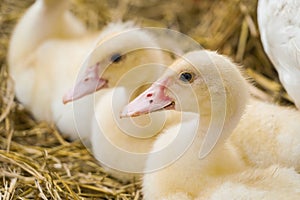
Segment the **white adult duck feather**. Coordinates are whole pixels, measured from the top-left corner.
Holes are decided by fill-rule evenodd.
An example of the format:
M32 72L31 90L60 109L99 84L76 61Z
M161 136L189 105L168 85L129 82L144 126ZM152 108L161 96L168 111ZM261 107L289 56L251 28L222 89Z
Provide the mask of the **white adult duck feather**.
M277 70L278 71L280 80L287 92L291 97L299 110L300 108L300 38L300 20L299 22L300 15L299 11L300 7L300 1L296 0L279 0L275 1L269 0L259 0L257 12L258 18L258 23L262 42L265 51Z

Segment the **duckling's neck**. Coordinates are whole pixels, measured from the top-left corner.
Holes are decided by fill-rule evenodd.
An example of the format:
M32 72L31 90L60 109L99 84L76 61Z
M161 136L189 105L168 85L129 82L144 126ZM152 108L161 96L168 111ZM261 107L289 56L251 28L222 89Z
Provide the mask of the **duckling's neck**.
M227 136L231 134L227 131L232 131L225 126L220 134L220 137L212 138L217 140L215 144L209 154L203 158L200 158L201 152L205 146L205 142L212 142L207 140L213 139L207 137L207 134L217 134L215 133L209 132L210 120L206 119L202 119L200 123L200 127L197 134L195 139L190 148L198 154L193 158L196 159L201 163L201 171L206 172L202 175L207 176L213 176L226 175L239 172L245 168L244 162L242 160L239 155L236 151L227 141Z

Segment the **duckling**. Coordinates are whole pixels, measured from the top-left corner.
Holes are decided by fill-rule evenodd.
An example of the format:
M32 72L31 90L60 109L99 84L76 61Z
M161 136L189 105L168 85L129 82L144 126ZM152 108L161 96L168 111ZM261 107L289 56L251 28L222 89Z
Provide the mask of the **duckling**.
M82 98L76 102L76 106L71 104L64 105L62 101L63 96L66 104L68 97L73 96L72 92L66 93L80 77L82 63L87 57L91 58L87 67L89 71L88 75L91 79L84 84L75 98L81 97L95 90L95 83L99 83L97 90L117 83L110 82L106 84L106 81L96 77L100 63L103 69L108 65L112 65L110 76L115 76L115 81L119 77L127 70L129 65L134 66L154 59L158 63L164 63L165 56L161 56L158 51L146 54L140 53L136 55L132 54L123 60L120 56L134 49L145 46L149 47L158 48L157 43L152 35L144 31L139 29L131 22L127 22L123 23L119 22L110 24L99 32L89 32L68 10L69 1L37 0L27 11L17 25L11 37L8 56L8 60L10 73L15 82L16 97L33 115L39 121L43 120L56 125L62 134L72 140L79 139L78 131L82 140L89 140L91 129L91 125L94 109L91 105L93 101L93 96L88 96ZM108 48L97 52L101 55L93 56L89 56L92 50L100 45ZM145 58L151 54L151 59ZM115 73L119 68L121 73ZM80 114L80 119L86 120L78 120L78 114ZM113 36L119 40L114 41ZM123 36L118 37L122 32ZM129 30L133 30L130 35Z
M81 112L86 112L81 109L76 109L76 100L80 99L89 94L97 91L98 86L101 90L95 93L95 100L90 102L89 106L95 108L92 118L92 128L90 141L91 151L96 159L100 161L102 165L106 165L107 172L123 181L127 181L139 176L143 169L146 158L146 154L151 148L157 134L159 134L162 128L178 121L180 115L166 113L154 113L147 116L140 116L139 118L119 120L119 110L128 103L129 99L135 97L135 93L138 95L145 85L154 81L166 69L162 64L166 65L171 62L167 54L156 48L160 47L154 41L147 38L143 31L137 29L126 33L118 34L111 40L107 40L100 42L98 47L93 50L84 64L83 71L79 76L74 87L65 94L63 101L66 103L74 101L75 120L82 121ZM112 48L122 41L127 41L135 38L135 42L131 42L117 47L119 53L115 54L110 58L114 61L107 60L107 50ZM102 88L101 81L102 81L106 88ZM135 50L130 53L130 49ZM140 156L133 156L138 154Z
M91 151L93 155L105 168L111 175L125 182L137 177L142 171L146 158L146 154L151 148L157 134L159 134L161 129L171 123L175 123L177 116L166 113L154 113L147 116L142 116L135 119L131 119L119 120L119 111L123 106L127 104L131 96L134 97L135 93L139 93L140 87L154 81L166 68L154 63L160 62L162 64L169 61L164 59L164 54L159 50L145 48L124 54L120 52L118 61L108 66L106 64L99 66L97 71L102 71L95 77L105 81L106 88L102 88L99 92L95 93L95 101L90 103L90 106L95 108L92 119L92 126L90 144L91 142ZM84 80L89 77L90 69L98 63L98 59L103 60L100 55L104 55L108 48L107 45L116 46L114 43L129 39L125 33L117 37L118 39L104 42L90 54L87 64L83 74L79 79L74 87L64 97L64 101L68 102L78 98L82 98L82 94L85 95L91 91L95 92L95 85L90 84L83 87L86 83ZM129 31L128 35L133 38L141 38L142 31ZM75 118L82 121L81 112L85 112L81 109L75 112ZM125 52L128 47L124 45L118 48L121 52ZM144 36L143 43L149 47L153 42L147 44ZM76 101L73 106L76 108ZM131 48L136 49L132 47L133 43L131 43ZM133 156L137 154L141 156ZM91 64L96 61L96 64ZM95 55L97 59L93 58Z
M285 199L298 199L300 195L300 176L292 169L280 168L276 166L265 169L254 170L247 167L234 147L226 140L238 124L246 106L249 96L247 83L236 66L228 59L214 52L203 50L188 53L183 58L176 61L171 65L169 70L148 89L136 98L123 109L120 116L135 116L164 109L174 109L183 112L184 117L182 122L166 129L164 133L160 134L154 144L151 153L148 158L143 179L143 191L145 199L228 199L229 196L238 199L281 199L284 193Z
M300 67L299 63L300 57L300 29L299 16L300 2L296 0L279 0L275 1L263 0L258 0L257 17L260 32L261 40L265 51L278 72L280 80L287 92L292 98L298 109L300 109Z

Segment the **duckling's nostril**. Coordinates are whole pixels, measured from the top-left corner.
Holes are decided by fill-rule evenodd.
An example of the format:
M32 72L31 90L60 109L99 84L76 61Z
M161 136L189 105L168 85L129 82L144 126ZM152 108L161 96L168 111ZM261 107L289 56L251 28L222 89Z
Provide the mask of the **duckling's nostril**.
M86 83L89 79L90 78L85 78L84 80Z
M152 98L149 102L150 104L154 102L153 101Z

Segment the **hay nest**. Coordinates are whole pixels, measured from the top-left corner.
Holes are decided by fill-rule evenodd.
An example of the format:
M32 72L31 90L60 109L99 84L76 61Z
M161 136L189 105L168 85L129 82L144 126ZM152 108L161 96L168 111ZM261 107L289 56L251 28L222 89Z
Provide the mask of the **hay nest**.
M13 83L8 74L8 68L6 62L7 49L10 35L15 24L22 14L33 2L32 0L21 1L15 0L2 0L0 6L0 105L0 185L0 199L30 199L34 198L53 199L141 199L140 182L130 183L125 184L118 180L109 177L79 141L69 142L60 136L59 132L53 125L42 122L36 122L31 116L14 97ZM173 0L160 1L156 0L147 1L129 0L123 1L119 0L73 0L72 5L72 11L85 22L90 29L101 29L107 22L122 18L126 20L135 20L143 26L166 27L180 31L192 37L206 48L216 50L231 57L237 62L244 65L249 76L253 78L259 88L263 90L266 98L274 102L285 104L289 103L289 98L279 83L276 72L264 53L260 42L256 22L256 2L243 0L188 0L183 4Z

